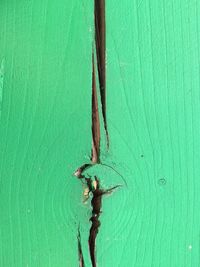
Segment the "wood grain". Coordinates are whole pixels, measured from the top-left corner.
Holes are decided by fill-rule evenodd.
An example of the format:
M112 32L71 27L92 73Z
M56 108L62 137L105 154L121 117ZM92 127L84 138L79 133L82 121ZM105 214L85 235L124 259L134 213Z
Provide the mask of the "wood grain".
M152 1L148 0L124 1L119 2L106 0L106 64L107 124L110 140L110 150L106 152L106 138L102 136L101 143L102 162L112 167L113 169L98 165L88 170L89 175L97 175L103 188L109 188L117 184L124 184L120 173L128 183L115 193L104 197L102 201L101 227L97 241L98 252L97 261L99 267L180 267L200 267L200 216L199 212L200 202L200 140L200 51L200 3L194 0ZM0 267L71 267L78 266L77 237L77 229L80 222L81 245L86 267L91 266L88 248L88 235L90 227L91 205L82 201L82 188L79 181L72 176L75 169L90 160L92 134L91 129L92 40L93 36L93 1L41 1L37 0L5 1L1 0L0 5L0 76L0 105L0 205L1 209L0 224Z

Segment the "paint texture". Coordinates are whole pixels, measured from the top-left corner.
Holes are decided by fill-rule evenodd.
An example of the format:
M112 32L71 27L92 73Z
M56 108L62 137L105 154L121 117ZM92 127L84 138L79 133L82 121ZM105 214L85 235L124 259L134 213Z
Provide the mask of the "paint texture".
M0 117L1 115L1 110L2 106L1 108L2 103L3 93L4 76L4 59L2 59L0 67Z
M9 1L1 0L0 5L0 183L0 267L57 267L92 266L88 240L93 241L92 237L97 231L95 260L98 267L126 266L143 267L195 267L200 266L199 244L200 222L200 166L200 85L200 52L200 2L184 0L155 1L145 0L105 1L105 26L94 36L95 30L99 24L99 12L95 13L95 5L100 9L98 1L31 0ZM102 196L99 207L95 197L99 180L101 193L118 185L122 186ZM96 50L96 40L98 36L103 36L106 31L106 43L103 37L100 43L105 44L105 49ZM96 147L96 159L100 158L100 164L91 163L91 149ZM88 197L88 186L81 175L92 180L92 188ZM92 120L94 113L96 99L98 103L98 114ZM95 228L93 222L100 219L101 226ZM109 133L109 151L107 146L106 128ZM99 121L91 131L93 120ZM106 75L102 75L104 60ZM94 90L94 73L96 90ZM94 134L100 132L100 137Z

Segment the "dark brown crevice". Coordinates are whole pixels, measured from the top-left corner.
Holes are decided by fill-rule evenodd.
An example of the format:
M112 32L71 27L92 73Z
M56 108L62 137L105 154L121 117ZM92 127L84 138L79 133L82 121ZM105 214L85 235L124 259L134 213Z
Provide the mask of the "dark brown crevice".
M86 178L86 176L84 174L85 171L92 167L96 165L97 164L90 163L86 163L81 166L74 172L74 176L75 176L80 179ZM128 185L123 175L121 174L113 167L100 161L98 164L102 166L106 166L105 167L110 169L114 172L120 177L121 177L122 181L123 181L125 186L128 187Z
M109 148L109 137L107 125L106 106L106 67L105 60L106 56L105 52L106 48L106 32L105 11L105 0L94 0L94 9L95 29L95 37L96 49L97 63L99 80L100 92L101 99L102 113L104 124L104 128L106 133L107 143L107 148Z
M102 197L103 195L112 193L113 191L114 190L120 187L121 187L121 185L117 185L108 189L101 189L100 187L100 183L99 179L95 176L93 180L82 175L83 178L86 183L89 190L88 195L88 199L89 197L89 193L93 194L92 195L91 203L92 211L92 215L90 219L90 220L92 224L90 230L88 242L89 246L90 257L91 259L92 267L96 267L97 266L96 261L96 238L101 224L99 218L102 211L101 212L102 202ZM84 260L82 252L80 234L80 230L78 227L78 237L77 235L78 243L79 263L79 267L84 267Z
M99 219L101 212L102 200L102 196L106 194L112 193L113 190L121 186L119 185L106 190L101 189L100 187L100 183L99 179L95 176L95 180L92 185L92 179L90 178L86 178L86 180L89 190L92 194L91 204L92 208L92 215L90 219L90 220L92 223L90 230L89 238L88 243L89 243L89 247L91 262L93 267L96 267L96 261L95 250L96 238L101 224Z
M92 215L90 218L91 224L88 242L91 261L93 267L97 267L96 260L95 250L96 238L101 224L99 219L101 212L102 203L102 199L103 195L111 193L115 189L122 185L118 185L113 187L105 190L100 188L100 183L99 179L95 175L94 180L85 176L84 171L97 164L103 165L108 167L112 169L121 176L124 181L123 176L120 175L115 169L108 165L101 163L100 158L100 124L97 91L95 69L95 60L94 53L95 49L93 47L92 56L92 144L91 161L90 163L86 163L81 166L75 171L74 175L78 178L85 182L87 186L87 200L91 194L91 199ZM96 54L100 94L101 108L103 120L104 128L106 136L107 144L107 148L109 148L109 138L107 126L106 109L106 81L105 50L106 45L105 30L105 0L94 0L94 9L95 31ZM78 229L78 237L77 235L78 243L79 266L84 267L84 262L82 250L81 246L80 229Z
M93 164L101 162L100 161L100 123L99 119L98 102L96 86L95 68L94 63L94 52L92 55L92 155L91 159Z
M88 163L84 164L81 166L74 172L74 176L75 176L80 179L85 178L85 176L83 174L84 171L88 169L92 166L94 165L92 163L88 164L86 164Z
M78 253L79 263L79 267L85 267L84 259L82 251L81 241L80 230L80 225L78 228L77 242L78 240Z

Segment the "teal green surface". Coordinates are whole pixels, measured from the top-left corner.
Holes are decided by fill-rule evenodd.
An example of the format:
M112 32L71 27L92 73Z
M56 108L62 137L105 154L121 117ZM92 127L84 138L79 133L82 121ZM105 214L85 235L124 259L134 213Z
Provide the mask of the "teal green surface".
M106 153L105 144L105 136L102 129L102 161L111 166L125 178L127 184L102 200L101 226L97 240L97 261L99 267L196 267L200 266L200 118L200 2L192 0L155 1L145 0L126 0L119 2L111 0L106 2L107 18L107 106L108 128L110 135L110 150ZM0 207L0 267L71 267L78 266L77 229L80 222L83 251L87 267L91 266L89 258L87 241L90 224L91 209L89 203L82 203L82 184L72 175L76 168L89 160L91 149L91 60L93 29L93 1L36 0L6 1L2 0L0 4ZM123 179L113 170L104 166L96 166L87 173L98 175L104 188L124 183Z

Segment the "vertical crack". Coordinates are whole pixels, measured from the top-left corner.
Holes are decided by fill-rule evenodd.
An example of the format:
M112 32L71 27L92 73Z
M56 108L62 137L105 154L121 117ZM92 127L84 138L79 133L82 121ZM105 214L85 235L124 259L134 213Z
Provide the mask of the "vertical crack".
M96 86L95 68L94 63L94 53L92 53L92 157L91 159L93 164L98 163L99 163L100 158L100 123L99 119L98 102Z
M79 224L78 231L77 239L78 243L78 251L79 263L79 267L85 267L84 259L82 251L81 241L80 230L80 226Z
M106 194L112 193L112 191L120 186L121 185L118 185L109 189L105 190L101 189L100 187L100 183L99 179L95 176L95 181L94 179L93 183L91 178L86 178L89 190L92 194L91 204L92 208L92 215L90 219L90 220L92 223L90 230L89 239L88 241L89 245L90 256L92 264L93 267L96 267L96 261L95 250L96 238L101 224L99 218L102 211L101 212L102 202L102 196Z
M106 67L105 60L106 56L105 52L106 46L106 32L105 11L105 0L94 0L94 9L95 29L95 37L96 49L97 63L99 79L100 93L101 98L102 114L104 122L104 128L106 133L107 143L107 148L109 148L109 136L107 126L106 105Z
M106 164L102 164L100 158L100 136L101 138L100 125L99 112L96 81L95 68L95 60L94 51L96 51L97 67L98 73L99 88L100 92L101 111L103 119L103 124L105 132L107 143L107 148L109 148L109 138L107 126L106 109L106 77L105 54L106 39L105 18L105 0L94 0L94 14L95 34L95 38L96 50L93 47L92 56L92 119L92 138L91 161L90 163L86 163L81 166L75 171L74 175L82 181L87 187L84 192L84 196L88 199L91 195L91 201L92 215L89 220L90 220L91 224L88 241L90 257L91 261L93 267L97 267L96 260L95 250L96 246L96 238L101 224L99 219L101 214L102 200L103 195L112 193L114 189L119 187L122 185L118 185L108 189L102 189L100 185L100 181L95 175L93 179L84 175L84 171L97 164L108 167L114 169ZM82 250L81 246L80 229L78 229L78 244L79 266L84 267L84 262ZM123 178L117 171L116 172Z

